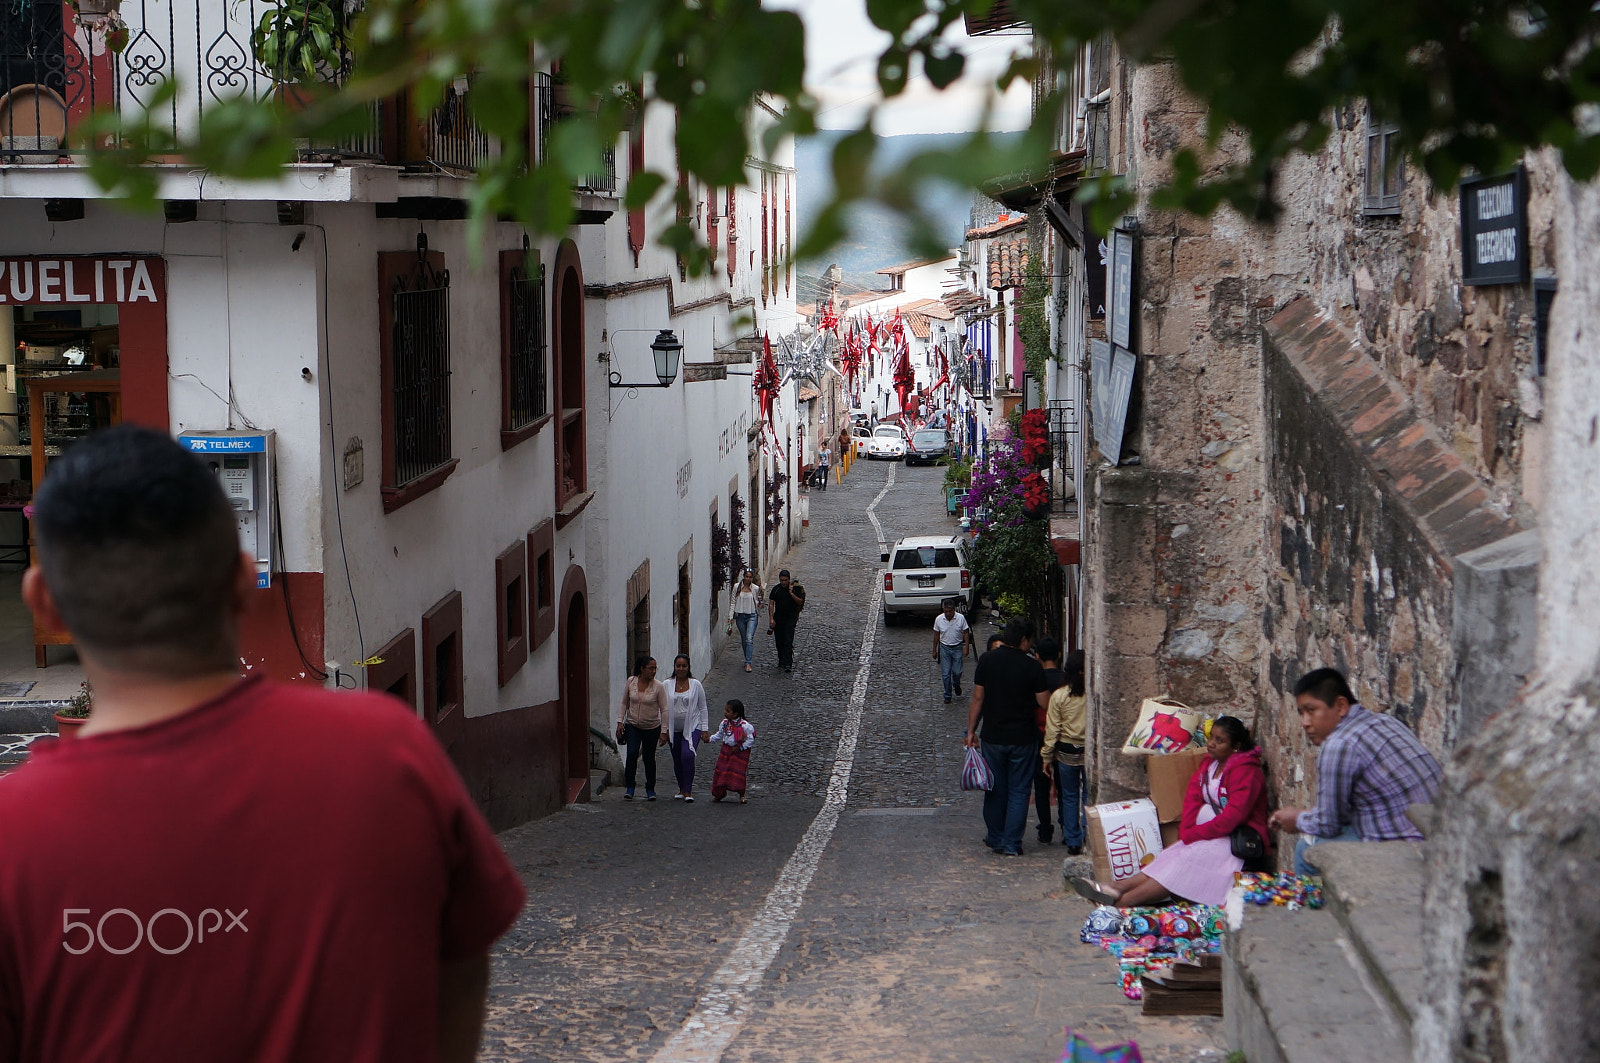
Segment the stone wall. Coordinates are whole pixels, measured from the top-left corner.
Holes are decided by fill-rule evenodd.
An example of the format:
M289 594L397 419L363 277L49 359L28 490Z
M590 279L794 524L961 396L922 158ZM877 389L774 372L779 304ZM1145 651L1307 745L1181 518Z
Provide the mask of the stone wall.
M1533 374L1532 293L1527 286L1474 289L1461 286L1456 198L1432 195L1424 177L1410 173L1398 217L1367 217L1361 208L1366 144L1364 120L1352 111L1322 153L1288 161L1278 181L1280 214L1271 225L1248 222L1225 206L1208 219L1144 208L1139 211L1139 306L1134 347L1141 364L1127 446L1140 465L1098 471L1086 512L1086 644L1089 657L1095 774L1105 800L1144 789L1143 768L1117 751L1143 697L1166 693L1206 711L1237 714L1263 733L1282 801L1314 784L1314 753L1306 748L1287 689L1302 672L1327 663L1346 668L1374 708L1394 708L1437 751L1452 742L1459 724L1452 557L1490 539L1441 541L1397 485L1406 469L1378 470L1368 452L1384 439L1354 421L1382 397L1378 426L1401 405L1430 441L1410 481L1440 490L1460 510L1440 516L1446 526L1468 516L1495 535L1511 534L1535 521L1544 383ZM1245 149L1230 133L1208 148L1205 110L1186 96L1169 66L1121 64L1113 79L1114 141L1126 145L1127 177L1143 198L1169 178L1174 153L1189 146L1220 162ZM1346 344L1363 352L1365 394L1350 397L1349 409L1311 414L1320 397L1280 356L1262 356L1262 325L1297 298L1341 320ZM1549 265L1551 159L1530 160L1535 270ZM1521 608L1498 600L1477 604L1476 615ZM1502 660L1493 674L1513 678L1527 669Z
M1269 512L1279 545L1261 628L1269 649L1264 701L1282 711L1263 713L1259 729L1282 803L1307 803L1314 793L1316 751L1306 741L1293 711L1292 683L1308 669L1327 664L1346 672L1358 697L1370 708L1389 712L1417 731L1426 746L1440 755L1457 728L1454 558L1520 532L1516 521L1499 513L1488 489L1344 324L1303 298L1279 313L1263 328L1271 447Z
M1600 362L1592 338L1600 328L1600 274L1592 253L1600 230L1600 188L1561 184L1553 197L1558 215L1556 250L1562 285L1551 322L1550 459L1544 469L1536 670L1520 697L1465 740L1447 769L1440 801L1441 829L1429 839L1426 908L1431 920L1423 945L1427 965L1426 996L1413 1025L1417 1063L1594 1059L1600 1042L1586 1016L1600 997L1600 905L1595 874L1600 852L1600 626L1594 622L1600 577Z
M1086 642L1095 731L1091 738L1094 773L1103 800L1146 790L1142 762L1117 752L1145 697L1167 694L1204 710L1254 717L1260 658L1259 622L1265 559L1260 543L1263 488L1260 323L1274 305L1273 281L1245 271L1261 234L1231 218L1199 219L1177 213L1140 211L1137 307L1134 345L1140 364L1124 453L1138 453L1140 464L1099 472L1086 527ZM1204 112L1181 92L1167 66L1132 67L1127 101L1116 111L1138 117L1129 141L1130 175L1141 189L1165 180L1174 151L1203 137Z

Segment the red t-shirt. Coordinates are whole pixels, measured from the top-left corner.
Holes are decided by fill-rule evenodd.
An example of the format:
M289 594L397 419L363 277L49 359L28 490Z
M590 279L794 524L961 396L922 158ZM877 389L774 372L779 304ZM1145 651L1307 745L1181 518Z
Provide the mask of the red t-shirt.
M149 727L37 745L28 764L0 780L0 1060L45 1063L269 1063L304 1061L391 1063L435 1058L440 963L481 955L514 920L524 901L523 887L443 750L421 722L387 696L336 693L247 679L219 698Z

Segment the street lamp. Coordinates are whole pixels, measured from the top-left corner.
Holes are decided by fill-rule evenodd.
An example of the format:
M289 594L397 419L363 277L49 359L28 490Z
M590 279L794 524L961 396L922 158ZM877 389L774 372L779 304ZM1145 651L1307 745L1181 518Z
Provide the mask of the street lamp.
M655 363L657 383L624 383L619 372L614 371L609 374L609 387L614 388L669 388L678 375L679 359L683 346L671 329L660 329L650 346ZM629 332L649 330L619 330L614 335Z

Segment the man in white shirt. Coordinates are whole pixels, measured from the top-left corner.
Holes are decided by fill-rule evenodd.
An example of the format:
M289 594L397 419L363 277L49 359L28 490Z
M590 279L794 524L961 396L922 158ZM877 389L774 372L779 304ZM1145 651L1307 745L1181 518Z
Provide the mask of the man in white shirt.
M832 458L832 452L825 442L818 455L818 464L821 472L820 489L825 491L828 483Z
M934 621L934 659L940 662L943 685L944 704L951 704L953 692L958 697L961 693L961 683L966 649L970 644L975 655L975 643L966 617L957 611L957 598L947 598L944 603L944 610Z

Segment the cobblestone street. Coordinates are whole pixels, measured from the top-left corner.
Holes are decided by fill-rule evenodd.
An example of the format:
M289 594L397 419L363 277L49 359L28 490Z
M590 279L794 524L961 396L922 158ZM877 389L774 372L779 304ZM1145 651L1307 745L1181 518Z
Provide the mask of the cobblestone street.
M742 697L759 734L750 766L750 804L712 803L708 791L714 754L702 746L694 805L674 802L670 758L659 754L661 802L624 802L619 789L501 836L530 889L526 911L497 947L482 1059L492 1061L726 1060L730 1063L793 1061L1054 1061L1067 1025L1096 1041L1136 1040L1149 1063L1222 1059L1220 1019L1143 1018L1118 988L1116 963L1076 937L1089 906L1061 892L1062 846L1038 846L1030 829L1023 859L998 858L983 847L979 796L958 789L967 698L943 705L926 621L885 629L873 609L879 547L868 508L883 491L875 512L887 540L953 528L942 507L942 470L859 463L838 486L811 495L808 538L785 562L810 595L798 630L793 674L776 670L771 639L760 634L754 674L743 673L736 643L703 675L714 720L727 697ZM725 1048L668 1044L692 1014L715 1016L716 985L742 962L732 954L767 900L824 805L851 702L867 622L876 626L847 793L802 898L769 936L782 944L768 966L735 978L735 1029Z

